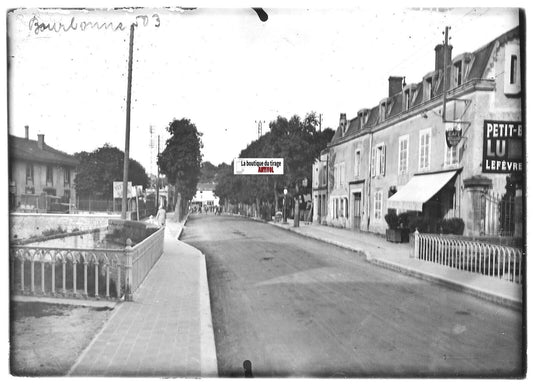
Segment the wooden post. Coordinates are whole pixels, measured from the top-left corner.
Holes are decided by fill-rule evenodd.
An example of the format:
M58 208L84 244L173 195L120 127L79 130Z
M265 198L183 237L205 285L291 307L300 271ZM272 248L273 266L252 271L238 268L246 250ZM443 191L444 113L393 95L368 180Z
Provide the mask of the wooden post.
M418 229L415 229L414 236L414 255L413 257L417 259L419 258L419 234Z
M126 103L126 126L125 143L123 176L122 205L121 218L126 220L127 200L128 174L129 162L129 151L130 129L131 103L131 95L132 73L133 46L134 38L134 24L131 24L130 29L129 55L128 66L127 100Z

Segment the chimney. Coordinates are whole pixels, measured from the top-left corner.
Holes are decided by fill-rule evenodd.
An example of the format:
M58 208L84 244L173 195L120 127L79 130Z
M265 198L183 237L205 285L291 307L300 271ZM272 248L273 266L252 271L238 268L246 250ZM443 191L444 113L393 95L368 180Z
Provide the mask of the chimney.
M29 139L29 127L27 124L25 127L25 139Z
M44 145L44 134L39 134L37 135L38 139L38 145L39 149L43 149Z
M435 71L442 70L444 66L444 60L445 48L443 44L438 44L435 48ZM452 54L452 50L453 46L449 45L448 44L446 56L447 54L447 63L451 65Z
M395 76L390 76L388 80L389 80L389 97L390 97L402 91L402 89L403 77Z

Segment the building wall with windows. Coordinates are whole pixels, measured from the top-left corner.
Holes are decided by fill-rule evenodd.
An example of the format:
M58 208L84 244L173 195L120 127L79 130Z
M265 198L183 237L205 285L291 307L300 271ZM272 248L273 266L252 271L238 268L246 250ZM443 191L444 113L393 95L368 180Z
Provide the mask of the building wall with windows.
M438 45L435 50L435 69L424 76L419 84L406 84L402 77L389 77L389 96L383 99L374 108L360 110L355 118L347 121L345 114L341 114L339 127L328 147L331 178L348 184L335 184L328 191L332 210L329 219L334 224L383 234L387 228L385 216L390 209L399 213L397 202L388 202L396 193L409 188L409 182L433 174L452 175L438 189L434 195L425 199L422 207L417 209L430 224L433 231L437 231L437 222L443 218L460 217L465 221L465 235L495 234L500 226L493 223L502 220L502 196L519 197L521 188L521 173L486 173L482 172L485 121L522 122L519 28L515 28L472 53L465 53L452 57L451 48ZM336 197L345 197L349 200L339 208L349 207L346 221L335 223L338 208ZM462 129L457 146L449 147L446 141L446 130ZM446 105L443 96L445 76L442 58L448 56ZM357 166L365 171L355 175ZM342 172L347 173L345 178L338 176ZM514 146L521 147L519 140ZM517 233L511 225L511 232ZM514 150L521 154L522 149Z
M329 196L328 205L329 221L331 225L347 227L349 219L349 213L348 197L349 193L348 176L352 174L353 166L351 161L353 152L353 144L348 142L338 146L335 151L330 153L328 157L328 192Z
M28 129L26 139L9 135L9 179L10 209L18 209L22 205L42 210L42 202L37 205L37 200L32 196L39 196L43 194L50 196L57 197L59 201L67 205L73 205L76 201L76 193L74 183L78 162L76 158L49 146L44 142L44 135L39 135L37 141L28 139Z
M313 165L312 181L313 213L313 222L320 223L327 221L328 207L328 151L323 151L320 155L318 160Z

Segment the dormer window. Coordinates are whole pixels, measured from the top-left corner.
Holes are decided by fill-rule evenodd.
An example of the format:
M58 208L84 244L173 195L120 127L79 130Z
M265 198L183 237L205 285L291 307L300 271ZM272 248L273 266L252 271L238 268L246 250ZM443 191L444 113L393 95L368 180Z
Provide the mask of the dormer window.
M507 95L518 95L521 91L520 64L519 45L516 43L510 43L505 47L504 88L504 93Z
M454 86L456 87L460 86L463 82L463 64L462 60L458 60L460 61L455 62L453 66Z
M427 76L424 80L423 85L423 97L424 101L430 100L431 99L435 96L434 93L434 77L432 74L431 76Z
M411 84L409 85L404 87L403 94L403 111L405 111L409 110L412 106L417 94L417 85L415 84Z
M388 98L381 101L379 107L379 119L381 122L385 120L390 113L392 106L391 100Z
M382 103L381 102L379 109L380 121L384 121L386 117L386 102Z
M367 123L369 114L367 109L363 109L358 112L358 126L359 130L363 129L364 125Z
M411 106L411 90L408 88L404 90L404 95L403 93L404 99L403 97L404 110L408 110Z

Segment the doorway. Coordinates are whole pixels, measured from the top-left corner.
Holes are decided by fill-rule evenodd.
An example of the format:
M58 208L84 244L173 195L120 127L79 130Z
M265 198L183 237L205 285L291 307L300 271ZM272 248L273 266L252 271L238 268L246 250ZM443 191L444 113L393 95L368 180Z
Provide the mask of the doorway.
M359 231L361 226L361 194L360 192L351 193L353 194L353 214L352 229Z

